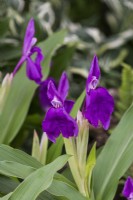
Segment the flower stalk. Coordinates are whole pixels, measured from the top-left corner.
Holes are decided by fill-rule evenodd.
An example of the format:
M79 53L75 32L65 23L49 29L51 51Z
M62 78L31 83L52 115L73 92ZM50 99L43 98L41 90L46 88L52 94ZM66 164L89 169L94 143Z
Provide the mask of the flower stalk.
M70 157L69 162L68 160L70 168L74 179L78 188L81 193L83 193L83 191L81 191L80 185L80 181L81 179L78 167L78 161L75 145L73 140L72 142L72 138L68 139L65 139L64 137L64 141L66 152L68 155L72 155L72 157Z
M79 190L83 195L89 199L88 185L88 181L86 179L86 169L87 151L88 141L89 133L88 135L89 128L87 120L83 119L80 119L80 123L78 120L79 132L79 133L76 139L72 138L66 139L64 139L65 146L67 154L72 155L73 155L69 160L69 165L74 179ZM80 112L79 115L82 115Z

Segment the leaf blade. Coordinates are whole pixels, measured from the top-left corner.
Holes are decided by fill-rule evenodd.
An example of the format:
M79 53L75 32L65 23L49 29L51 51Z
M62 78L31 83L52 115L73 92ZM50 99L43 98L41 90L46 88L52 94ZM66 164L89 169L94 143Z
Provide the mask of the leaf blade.
M25 68L23 65L22 67L13 79L13 81L10 90L8 94L8 97L4 105L4 108L0 116L0 132L1 136L0 139L0 143L3 143L8 144L13 140L20 128L23 123L28 111L34 92L37 87L35 83L32 81L28 80L28 79L25 74Z
M19 163L24 165L34 167L32 168L38 169L39 167L43 167L41 166L43 165L34 158L22 151L17 149L13 149L12 147L2 144L0 146L0 161L6 161L4 160L9 161Z
M38 195L43 191L47 189L51 184L52 183L54 174L61 168L62 168L67 161L69 157L68 155L63 155L58 158L53 162L46 166L44 166L40 168L27 177L16 189L12 194L10 198L12 200L20 199L23 200L27 199L30 200L35 200ZM32 184L32 188L31 186ZM28 187L28 191L27 189Z
M43 53L45 57L44 61L42 62L42 66L44 66L43 71L44 76L45 80L47 78L50 71L50 61L53 55L56 50L57 49L63 44L66 33L66 31L64 30L60 30L62 31L59 31L53 34L44 42L42 42L38 44L40 48L41 48Z
M111 135L102 151L98 157L96 165L94 169L94 182L93 187L94 185L94 191L96 199L96 200L100 200L105 199L112 200L115 194L116 188L117 190L117 185L119 180L131 164L133 160L132 154L133 144L133 125L132 121L133 115L133 103L128 110L126 112L122 118L120 122ZM98 176L98 180L97 182L97 178ZM104 160L104 165L103 163Z

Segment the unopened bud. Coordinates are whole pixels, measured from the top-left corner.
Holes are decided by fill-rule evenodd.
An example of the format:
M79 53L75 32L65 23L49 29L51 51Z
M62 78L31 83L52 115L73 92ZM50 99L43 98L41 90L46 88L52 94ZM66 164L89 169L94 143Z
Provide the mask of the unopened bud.
M3 80L0 86L0 113L1 113L5 103L7 97L9 92L13 77L13 75L11 74L6 74L6 75Z
M3 80L2 83L1 87L2 86L3 87L8 85L12 85L11 84L13 78L13 74L11 73L10 75L9 73L7 74L6 75Z

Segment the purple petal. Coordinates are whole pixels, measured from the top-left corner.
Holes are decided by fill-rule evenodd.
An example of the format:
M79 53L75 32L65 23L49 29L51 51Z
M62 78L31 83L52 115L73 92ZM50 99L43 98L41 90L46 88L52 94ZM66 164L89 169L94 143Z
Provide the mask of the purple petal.
M101 87L96 88L98 89L92 90L90 91L90 95L87 94L86 97L86 101L84 111L84 115L87 120L88 118L88 120L94 127L98 127L100 121L102 124L104 129L107 130L109 128L110 122L110 118L112 113L114 109L114 101L112 97L105 88Z
M23 50L23 55L27 55L34 44L35 44L36 40L34 37L35 31L34 24L34 20L35 19L31 18L27 26L25 35L24 39Z
M37 40L37 38L33 37L31 41L31 47L32 47L36 44Z
M69 87L69 83L66 72L63 72L59 82L58 91L61 96L63 100L63 102L66 98L68 94Z
M36 65L41 66L40 64L44 58L44 56L43 56L41 48L40 48L36 46L32 48L31 51L30 56L34 54L35 53L37 53L35 60Z
M40 71L40 67L36 66L36 64L30 59L32 58L27 57L26 68L27 77L31 80L33 80L38 84L40 84L42 76L41 72Z
M78 127L76 121L70 116L68 114L65 110L64 108L50 108L47 113L45 118L42 124L42 128L44 132L46 132L47 135L49 139L53 142L55 142L57 137L62 133L63 137L67 138L75 136L77 136L78 132Z
M125 183L124 188L122 192L123 196L127 198L130 198L132 196L133 199L133 179L130 177L128 177Z
M49 81L48 86L47 94L49 99L51 103L55 108L62 107L63 106L63 102L57 90L56 89L56 88L53 82L51 81Z
M89 74L86 84L86 90L89 94L90 89L95 89L97 87L100 75L100 70L98 62L98 59L96 55L95 55L92 61Z
M72 100L66 100L64 103L64 107L67 113L70 113L72 109L75 102Z
M92 58L94 59L92 60L90 69L89 76L95 76L98 80L100 76L100 70L98 62L98 59L96 55ZM89 77L88 76L88 78L89 78Z
M35 48L34 46L31 50L30 56L31 56L35 53L36 53L36 57L34 62L37 68L39 73L40 73L41 79L42 77L42 72L41 63L44 58L44 57L40 48L35 46Z
M54 84L55 86L55 82L54 79L50 78L48 78L48 79L42 82L41 83L39 89L39 99L41 106L44 111L47 111L50 106L51 106L51 103L47 95L47 90L49 81L51 80Z

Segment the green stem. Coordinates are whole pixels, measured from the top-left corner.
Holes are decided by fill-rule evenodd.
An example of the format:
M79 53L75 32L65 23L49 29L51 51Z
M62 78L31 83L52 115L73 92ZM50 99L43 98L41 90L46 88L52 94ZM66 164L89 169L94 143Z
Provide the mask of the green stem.
M87 155L88 137L89 137L88 130L88 124L86 120L84 120L81 128L80 128L78 137L76 139L76 144L75 142L75 138L68 139L64 139L65 146L67 154L72 155L72 156L69 160L69 164L73 177L80 192L85 196L89 198L88 185L87 187L86 179L85 174L86 176L86 165Z
M65 147L67 154L71 155L73 156L69 159L68 163L69 161L69 164L73 177L80 192L85 196L85 191L83 185L81 181L81 178L78 166L78 160L76 151L75 144L74 140L70 138L71 139L66 139L64 138Z
M79 152L78 155L78 161L79 165L82 178L85 180L86 163L87 157L88 140L89 136L89 129L88 122L85 120L84 120L82 125L82 129L79 136L77 137L81 137L81 143L76 147L80 150L76 150Z

